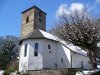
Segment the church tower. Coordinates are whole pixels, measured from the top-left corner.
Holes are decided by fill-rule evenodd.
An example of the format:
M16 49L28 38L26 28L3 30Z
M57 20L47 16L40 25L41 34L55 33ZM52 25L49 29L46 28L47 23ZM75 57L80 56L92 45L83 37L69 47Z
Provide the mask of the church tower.
M35 6L32 7L22 12L22 19L21 32L21 38L23 38L30 33L35 29L40 29L46 31L46 13L37 7Z

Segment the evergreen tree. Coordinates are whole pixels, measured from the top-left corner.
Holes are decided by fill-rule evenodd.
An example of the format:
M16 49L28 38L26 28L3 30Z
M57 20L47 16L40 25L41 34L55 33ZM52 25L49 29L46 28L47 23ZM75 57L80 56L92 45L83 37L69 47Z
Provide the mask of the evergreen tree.
M0 69L7 69L7 65L10 64L13 59L16 58L18 51L18 38L13 36L7 36L5 37L1 37L0 40Z

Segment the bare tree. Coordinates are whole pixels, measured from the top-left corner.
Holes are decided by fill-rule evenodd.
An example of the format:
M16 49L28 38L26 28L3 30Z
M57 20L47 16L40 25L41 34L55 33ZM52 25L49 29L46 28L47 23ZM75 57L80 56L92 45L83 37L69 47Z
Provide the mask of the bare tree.
M100 51L97 47L97 42L98 42L100 38L100 34L99 30L100 28L100 24L97 23L93 18L89 16L87 12L84 11L80 13L76 11L74 13L69 16L65 14L64 14L60 16L59 17L58 23L56 27L50 31L54 32L53 33L53 34L62 39L75 45L78 46L84 50L88 52L87 53L89 57L91 64L91 65L93 69L97 68L96 58L100 59L99 53L100 55Z

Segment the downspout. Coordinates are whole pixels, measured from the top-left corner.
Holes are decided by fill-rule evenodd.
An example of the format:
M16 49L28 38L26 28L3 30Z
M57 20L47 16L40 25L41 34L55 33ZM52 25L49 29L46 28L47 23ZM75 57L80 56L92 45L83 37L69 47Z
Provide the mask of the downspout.
M72 59L73 61L73 57L75 54L73 51L73 56L71 53L71 68L73 68L73 64Z
M67 48L72 52L75 53L76 52L73 52L70 48L65 45L66 44L60 43ZM71 57L71 65L70 65L72 69L72 56L74 55L76 54L74 54L72 55L71 55L70 59ZM70 54L71 54L71 53L70 52Z

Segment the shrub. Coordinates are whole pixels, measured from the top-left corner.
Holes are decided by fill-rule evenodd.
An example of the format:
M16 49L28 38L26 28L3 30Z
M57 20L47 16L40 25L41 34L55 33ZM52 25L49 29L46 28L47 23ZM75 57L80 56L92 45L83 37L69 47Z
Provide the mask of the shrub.
M10 73L10 72L14 72L17 71L15 67L11 66L12 67L9 67L7 71Z
M11 75L7 72L9 71L6 71L2 74L5 75Z

